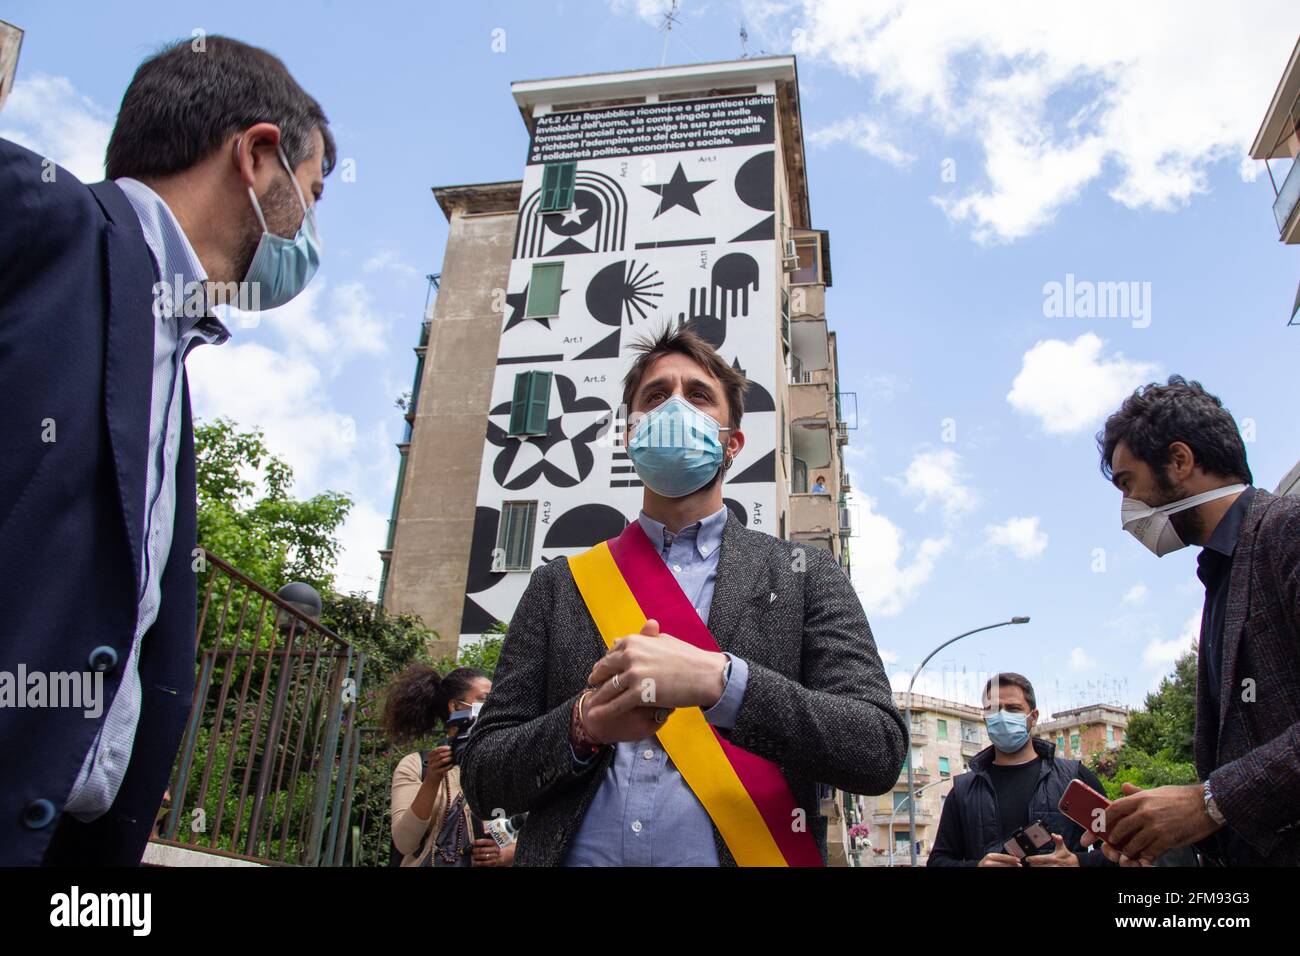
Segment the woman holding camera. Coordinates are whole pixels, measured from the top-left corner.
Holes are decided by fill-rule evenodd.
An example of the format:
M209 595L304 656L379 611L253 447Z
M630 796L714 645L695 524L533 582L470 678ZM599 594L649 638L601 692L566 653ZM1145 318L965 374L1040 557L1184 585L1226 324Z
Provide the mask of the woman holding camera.
M482 831L481 824L472 815L460 789L459 768L453 758L457 737L467 734L492 684L481 670L466 667L454 669L443 678L429 665L417 664L400 674L389 687L382 721L390 739L401 742L421 738L433 732L440 724L446 728L447 741L425 754L416 751L405 756L394 770L391 793L392 840L404 867L504 866L512 864L514 844L501 848Z

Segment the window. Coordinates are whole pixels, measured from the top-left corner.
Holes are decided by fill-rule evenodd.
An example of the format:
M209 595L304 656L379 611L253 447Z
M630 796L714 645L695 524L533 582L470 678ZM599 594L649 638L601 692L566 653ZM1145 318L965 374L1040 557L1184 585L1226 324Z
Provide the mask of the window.
M529 371L517 374L508 431L509 436L536 436L545 435L547 431L550 392L552 373L543 371Z
M544 213L551 212L565 211L571 208L573 204L574 186L576 174L576 162L546 164L543 172L542 195L540 211Z
M902 812L908 810L907 790L893 791L893 809L897 812Z
M782 286L781 293L781 332L783 349L787 354L790 349L790 301L788 292Z
M792 489L793 493L802 494L808 493L809 486L808 481L808 467L806 461L798 457L793 457L792 482Z
M937 740L948 740L948 730L947 721L944 719L937 719Z
M537 501L505 501L502 505L493 564L493 571L530 571L534 536L534 529Z
M818 283L822 281L819 258L819 242L817 236L804 236L794 238L797 260L797 268L790 275L790 284L799 284Z
M1114 726L1107 725L1107 746L1112 749L1115 745Z
M912 747L911 750L912 755L911 759L913 768L923 767L923 752L921 747Z
M950 776L949 758L940 756L939 761L939 773L941 777L946 777Z
M1070 751L1072 755L1080 753L1080 742L1079 735L1076 733L1070 735Z
M558 316L563 270L563 262L534 263L528 290L524 317L531 318L546 318Z
M1063 754L1065 750L1065 739L1064 734L1057 734L1057 747Z

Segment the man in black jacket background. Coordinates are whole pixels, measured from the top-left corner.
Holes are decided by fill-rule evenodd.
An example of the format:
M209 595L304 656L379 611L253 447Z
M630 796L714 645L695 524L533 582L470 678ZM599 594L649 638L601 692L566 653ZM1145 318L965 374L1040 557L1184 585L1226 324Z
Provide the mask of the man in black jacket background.
M982 694L991 745L971 759L969 771L957 776L943 808L936 838L928 859L927 866L1091 866L1108 864L1101 853L1084 849L1079 842L1084 830L1058 810L1057 805L1071 781L1077 778L1101 794L1105 792L1097 776L1079 761L1055 757L1055 744L1032 737L1038 714L1033 686L1024 676L1010 672L993 675ZM1039 820L1054 839L1053 852L1019 859L1005 851L1005 844L1019 828Z

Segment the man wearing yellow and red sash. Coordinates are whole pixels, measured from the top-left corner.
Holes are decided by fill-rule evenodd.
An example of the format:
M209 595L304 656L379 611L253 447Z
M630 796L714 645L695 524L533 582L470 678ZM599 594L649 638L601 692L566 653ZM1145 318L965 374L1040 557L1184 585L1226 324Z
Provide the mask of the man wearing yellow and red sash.
M818 784L864 795L883 793L895 786L908 740L861 604L830 550L749 530L723 505L722 477L745 443L739 427L747 381L693 331L665 329L656 339L634 345L640 353L624 380L627 452L644 487L642 512L620 535L576 557L555 560L534 571L505 637L493 686L462 755L461 785L473 810L483 817L529 813L517 844L515 865L821 866L826 862L826 821L819 811Z

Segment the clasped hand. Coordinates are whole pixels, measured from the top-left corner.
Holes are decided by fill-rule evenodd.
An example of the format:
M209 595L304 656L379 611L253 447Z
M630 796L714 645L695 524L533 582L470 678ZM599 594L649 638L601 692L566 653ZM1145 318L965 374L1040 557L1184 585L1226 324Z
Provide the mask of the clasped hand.
M722 695L727 657L722 653L705 651L668 634L661 634L656 619L648 619L639 634L619 638L593 667L587 682L597 689L587 697L583 710L583 724L590 735L604 743L640 740L652 736L663 723L658 717L678 707L712 707Z

